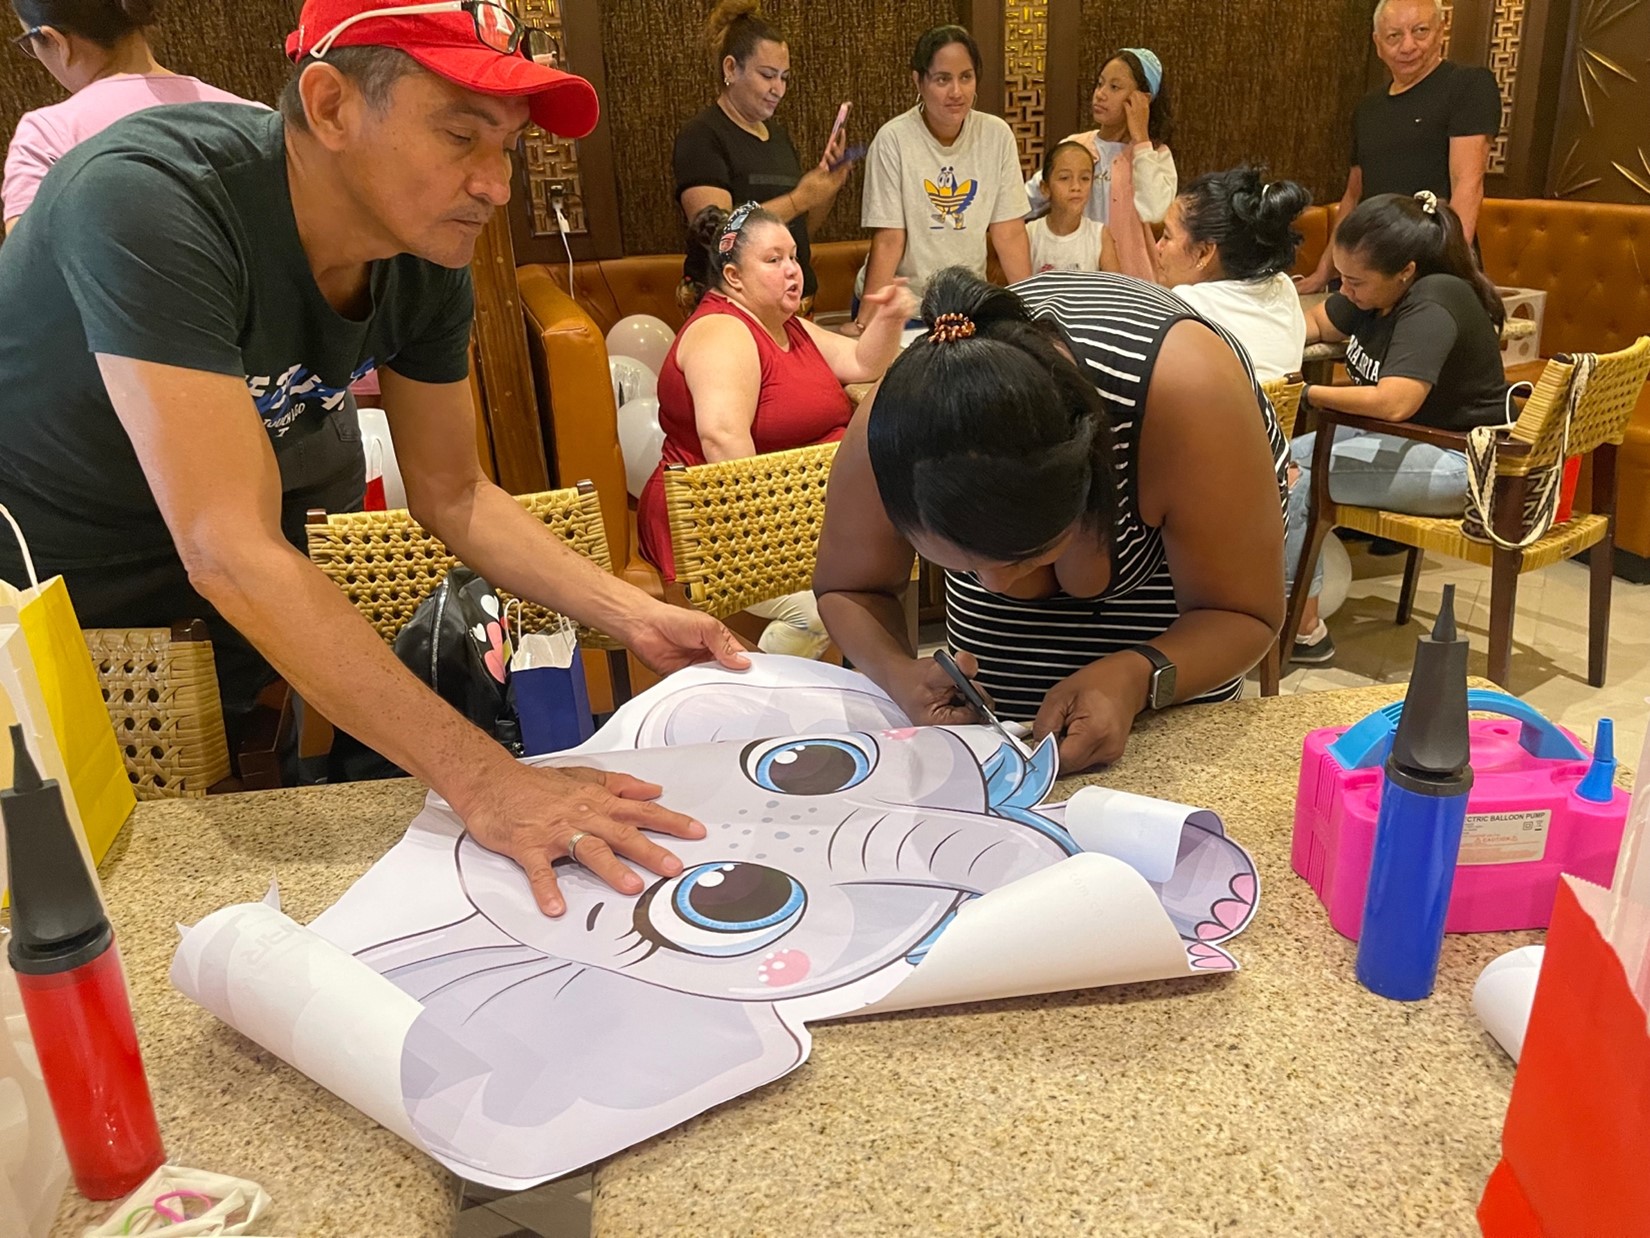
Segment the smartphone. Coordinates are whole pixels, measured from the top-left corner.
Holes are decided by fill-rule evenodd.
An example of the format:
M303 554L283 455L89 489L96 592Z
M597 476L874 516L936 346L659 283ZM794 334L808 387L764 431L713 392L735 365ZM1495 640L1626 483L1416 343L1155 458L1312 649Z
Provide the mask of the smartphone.
M840 106L825 146L825 150L830 151L845 123L852 105L851 102L844 101Z
M860 144L848 148L841 157L831 162L828 166L831 171L835 171L844 165L856 162L865 156L867 149L865 145Z

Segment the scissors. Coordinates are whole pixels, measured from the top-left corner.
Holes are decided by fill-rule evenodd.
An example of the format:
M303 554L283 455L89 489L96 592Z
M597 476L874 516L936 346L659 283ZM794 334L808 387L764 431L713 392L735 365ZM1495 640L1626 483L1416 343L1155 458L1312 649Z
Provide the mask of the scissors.
M1029 759L1032 754L1024 742L1010 731L1005 726L989 706L980 691L962 670L948 650L941 648L933 652L933 658L949 676L969 705L1017 751Z

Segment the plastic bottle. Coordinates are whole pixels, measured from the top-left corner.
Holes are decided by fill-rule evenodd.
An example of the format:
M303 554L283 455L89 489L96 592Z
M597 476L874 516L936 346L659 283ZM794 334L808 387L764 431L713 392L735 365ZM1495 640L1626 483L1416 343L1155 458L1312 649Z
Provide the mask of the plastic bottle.
M41 779L26 746L21 726L11 727L11 741L15 759L13 788L0 792L0 816L4 822L13 906L9 961L15 972L41 1070L78 1190L90 1200L115 1199L134 1191L165 1159L113 933L64 810L58 783Z
M1447 585L1432 636L1419 638L1410 684L1386 764L1356 963L1357 980L1378 995L1397 1000L1420 1000L1430 995L1434 986L1472 781L1466 681L1467 642L1457 637L1453 609L1454 585Z

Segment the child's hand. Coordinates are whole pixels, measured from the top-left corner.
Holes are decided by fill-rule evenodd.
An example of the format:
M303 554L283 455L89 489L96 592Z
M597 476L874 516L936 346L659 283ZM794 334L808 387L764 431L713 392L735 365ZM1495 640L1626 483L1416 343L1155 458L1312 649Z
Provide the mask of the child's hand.
M1130 93L1124 103L1127 128L1132 143L1136 144L1149 141L1149 123L1151 96L1143 91L1136 90Z

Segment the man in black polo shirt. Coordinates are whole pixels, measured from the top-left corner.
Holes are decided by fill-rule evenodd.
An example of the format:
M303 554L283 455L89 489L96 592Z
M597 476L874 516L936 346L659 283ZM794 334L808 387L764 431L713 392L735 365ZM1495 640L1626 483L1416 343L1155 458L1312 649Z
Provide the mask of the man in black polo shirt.
M1344 218L1361 200L1384 192L1411 195L1425 189L1448 202L1461 221L1467 241L1473 244L1490 144L1501 128L1501 100L1495 79L1488 69L1460 65L1443 58L1443 18L1435 0L1381 0L1374 11L1374 40L1378 55L1391 73L1392 82L1361 99L1354 113L1350 174L1336 218ZM1331 245L1326 245L1316 271L1297 282L1301 292L1320 292L1334 275Z
M473 303L468 267L481 229L510 196L511 152L530 119L567 137L590 133L599 109L590 84L519 55L522 30L506 8L483 0L309 0L286 49L299 67L276 112L210 103L151 109L118 122L59 161L0 253L0 496L27 534L41 575L62 573L85 626L141 626L200 616L212 622L230 712L242 707L274 668L326 717L437 789L480 842L520 862L544 911L562 912L552 861L568 855L625 893L640 893L643 880L618 857L671 876L681 864L637 828L698 837L703 827L648 801L659 789L623 776L524 767L416 680L296 544L318 461L337 460L351 381L376 366L411 510L488 581L615 635L660 671L711 658L735 667L747 664L730 632L704 615L659 603L576 555L480 472L467 370ZM19 553L0 538L0 579L21 579Z

